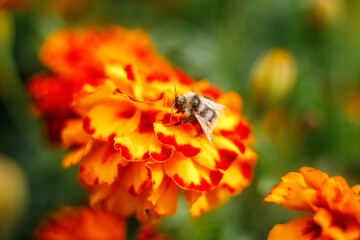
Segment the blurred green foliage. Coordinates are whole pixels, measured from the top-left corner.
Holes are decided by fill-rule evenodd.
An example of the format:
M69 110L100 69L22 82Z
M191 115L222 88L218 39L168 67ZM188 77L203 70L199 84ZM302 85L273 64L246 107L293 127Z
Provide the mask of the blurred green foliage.
M66 204L75 206L86 203L87 195L76 182L77 167L62 170L61 159L65 152L46 142L42 120L31 116L29 108L31 103L26 92L26 82L31 75L44 69L37 58L37 52L44 38L55 29L66 26L119 24L129 28L143 28L148 31L160 53L169 58L173 64L198 79L205 78L226 91L236 89L244 98L244 113L253 127L256 143L254 147L259 156L253 182L241 195L231 198L229 202L217 210L205 214L197 220L190 219L186 204L180 200L177 212L174 216L162 219L162 230L171 234L176 239L196 240L207 239L225 239L244 240L265 239L272 226L289 221L295 217L295 213L274 204L261 202L263 198L285 173L298 170L302 166L313 166L332 175L343 175L350 185L360 182L360 126L352 118L360 115L360 101L350 111L345 108L353 95L360 94L360 26L360 2L356 0L338 0L335 13L326 16L326 10L311 11L311 6L317 0L170 0L106 0L83 0L80 6L72 6L60 9L59 1L34 1L32 6L25 10L5 9L7 17L1 19L0 38L0 117L0 153L10 157L22 166L29 188L29 198L22 218L5 239L29 239L35 226L46 213ZM259 109L254 109L250 87L250 73L257 59L267 51L279 47L286 49L293 54L297 65L297 76L294 90L286 100ZM281 110L275 121L264 122L267 115L275 108ZM270 132L263 126L271 126ZM313 15L320 14L320 20Z

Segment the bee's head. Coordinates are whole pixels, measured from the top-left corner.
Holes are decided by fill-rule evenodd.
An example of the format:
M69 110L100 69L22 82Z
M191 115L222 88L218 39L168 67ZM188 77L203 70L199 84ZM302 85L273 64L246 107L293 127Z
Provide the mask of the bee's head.
M174 101L173 105L176 110L177 108L177 112L182 112L184 110L186 102L185 96L183 95L179 96L177 96Z
M175 98L171 109L171 113L170 118L171 119L173 109L175 108L177 111L178 114L179 112L183 111L183 110L185 106L186 100L184 95L178 96L177 97L176 86L174 82Z

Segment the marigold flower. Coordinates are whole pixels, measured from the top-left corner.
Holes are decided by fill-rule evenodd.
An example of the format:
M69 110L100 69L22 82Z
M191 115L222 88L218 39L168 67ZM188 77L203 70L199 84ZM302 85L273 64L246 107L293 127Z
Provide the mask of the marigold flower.
M279 224L273 227L269 234L268 239L321 239L338 240L343 239L345 240L360 239L360 198L359 193L360 189L360 185L356 185L350 188L345 180L339 176L330 177L325 173L315 169L307 167L303 167L297 172L291 172L282 177L282 181L271 190L269 194L265 197L264 201L277 203L292 210L308 211L314 213L311 215L303 216L295 219L285 224Z
M241 114L242 103L238 94L231 92L225 94L205 81L197 82L179 70L175 69L162 57L157 54L151 45L148 37L141 31L130 31L115 26L96 33L102 37L83 38L95 32L91 29L78 30L83 34L72 35L70 43L67 39L75 30L62 30L49 37L43 48L42 58L55 73L49 77L62 86L65 77L75 82L79 81L80 90L76 89L69 94L69 103L59 103L45 94L44 103L47 107L55 106L76 113L73 119L65 115L60 134L63 145L74 149L63 161L64 167L79 163L80 179L90 192L90 205L95 208L105 208L111 212L125 216L135 214L139 220L144 221L154 217L174 214L176 210L177 195L180 189L189 203L191 215L197 216L224 201L232 194L239 194L251 181L256 155L248 145L253 141L250 126ZM204 135L196 137L201 127L195 122L189 123L174 127L167 127L166 125L186 118L181 114L175 114L170 120L170 113L174 97L174 82L179 95L192 91L202 96L208 96L226 107L224 116L220 117L213 134L213 147ZM90 50L77 50L73 43L80 48L89 45L96 46ZM73 51L77 52L76 62L66 54ZM98 74L89 74L88 67L94 71ZM37 86L44 79L33 82ZM54 43L59 46L48 47ZM45 116L50 112L42 111ZM84 78L77 78L80 74Z
M92 209L84 207L82 208L76 209L68 207L64 207L59 211L51 214L48 218L43 221L35 232L34 239L39 240L71 240L75 239L82 240L94 239L111 240L124 240L126 235L125 221L121 218L102 211L96 211Z

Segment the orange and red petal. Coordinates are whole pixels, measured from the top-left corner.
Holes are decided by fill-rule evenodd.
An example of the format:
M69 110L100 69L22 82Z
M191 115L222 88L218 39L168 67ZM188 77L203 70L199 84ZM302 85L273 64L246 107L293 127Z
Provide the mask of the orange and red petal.
M92 188L90 198L90 204L93 208L98 209L105 209L111 213L114 214L127 217L135 214L138 220L144 222L150 220L149 210L151 209L151 205L149 201L147 201L145 192L138 196L134 196L129 193L127 187L121 184L121 180L119 180L110 185L98 185Z
M158 113L157 111L150 111L141 112L140 120L137 129L131 133L119 135L113 140L115 141L114 145L115 149L121 150L123 157L129 161L143 161L146 159L150 158L150 157L156 161L167 161L172 155L174 149L170 146L166 146L160 143L156 137L154 131L153 124L156 120Z
M91 109L88 113L83 120L83 126L84 130L94 138L105 141L110 139L109 137L113 136L120 132L123 134L127 134L133 132L137 128L140 121L140 113L133 104L127 101L123 101L119 102L113 101L115 102L104 103L106 104L100 104Z
M118 166L124 166L128 163L121 156L121 152L114 150L112 143L108 142L109 143L99 143L95 144L90 152L84 157L82 162L79 167L80 175L81 180L87 185L110 184L115 181L118 175Z
M325 173L319 170L309 167L303 167L298 170L298 171L304 178L308 186L314 189L321 189L323 185L329 178L328 174Z
M154 129L157 137L160 142L164 144L173 146L177 152L180 152L184 157L193 158L197 163L209 168L215 168L224 170L227 169L240 153L239 149L232 141L225 137L217 135L213 137L213 141L214 147L210 144L205 135L197 137L195 137L197 131L195 130L200 128L188 123L174 127L167 127L160 123L154 123Z
M320 227L313 221L313 215L308 215L306 216L299 217L285 224L278 224L274 226L271 230L268 235L268 240L305 240L312 240L319 239L321 231Z
M242 150L245 151L245 149L241 149L241 150L239 148L233 141L225 137L218 135L214 135L213 138L213 144L216 149L218 155L214 156L215 166L217 169L226 170L233 162L237 158L243 154ZM213 156L210 156L208 152L204 151L203 151L195 157L198 159L200 164L201 162L200 158L210 158Z
M178 187L173 181L172 179L166 176L164 176L163 180L162 180L160 185L156 188L153 189L151 193L148 197L148 199L151 203L154 209L154 210L158 215L165 216L171 215L175 213L177 208L178 192L179 188Z
M203 213L207 211L211 210L219 206L223 203L227 201L230 196L229 192L225 189L220 188L216 188L206 193L197 193L193 191L185 191L185 196L189 202L189 211L192 217L198 217Z
M138 196L145 191L146 187L150 184L152 176L151 171L145 164L145 162L127 162L129 163L125 166L127 167L122 167L119 169L120 173L119 173L121 180L122 184L129 194L133 196Z
M172 178L172 179L177 185L186 190L206 191L207 192L216 187L222 178L224 174L219 170L213 169L209 169L197 163L194 159L190 158L185 158L180 154L174 153L171 159L163 163L164 170L167 175Z
M231 139L243 142L250 142L251 144L252 139L251 132L251 128L250 126L243 117L234 114L226 113L226 111L224 117L220 117L217 127L215 128L215 132L216 132Z
M75 76L61 76L49 74L41 74L33 76L29 81L28 89L31 96L35 101L36 109L42 114L49 116L60 116L69 115L70 111L69 107L73 98L73 94L77 91L79 91L84 83Z
M80 162L91 150L93 145L93 141L90 141L84 145L80 147L79 147L66 155L63 159L62 164L62 166L66 168L76 164Z
M64 126L61 132L61 138L63 146L67 147L76 146L83 144L86 144L89 140L90 142L90 136L84 131L83 126L83 121L80 119L68 119L64 124Z
M264 201L268 202L272 202L276 203L293 210L313 211L317 209L316 205L319 201L317 189L312 188L305 180L303 174L296 172L291 172L280 178L283 180L276 185L264 199Z
M242 114L243 102L241 97L237 92L231 91L221 95L217 100L217 103L221 104L227 107L225 108L229 110L230 110L232 114Z
M101 43L99 36L96 31L88 29L87 30L73 29L62 29L57 31L56 31L48 36L40 51L40 57L43 63L52 70L57 73L67 74L75 72L83 72L90 76L103 77L102 62L94 56L94 49L97 49ZM93 46L90 48L87 46Z
M115 64L112 64L105 66L106 72L107 77L116 85L118 90L114 91L120 92L134 99L136 99L143 100L142 95L142 86L141 82L138 81L138 77L135 73L133 65L124 65L126 66Z
M313 220L321 229L321 237L324 239L348 240L355 240L359 239L360 235L360 223L355 220L355 219L348 216L330 212L326 209L320 209L314 214Z
M208 141L203 138L195 138L196 132L194 128L191 124L183 124L176 127L169 128L160 123L154 123L154 129L157 137L160 142L164 144L171 145L175 148L177 152L180 152L183 156L188 157L192 157L196 155L201 151L201 147L198 141ZM209 144L211 143L206 143Z
M353 218L357 218L360 224L360 200L359 195L350 188L344 178L340 176L335 176L328 179L322 186L320 190L319 190L324 203L323 205L332 212L339 213L344 214L342 215L352 216Z
M118 240L124 240L126 236L125 220L121 218L102 211L97 211L87 208L74 209L69 207L64 207L59 211L51 215L40 224L39 228L35 231L34 238L36 240L59 240L88 239Z
M243 156L237 158L226 171L223 171L224 175L219 185L220 186L225 188L232 194L239 194L243 189L249 185L253 177L253 169L256 162L257 156L251 149L247 148Z
M142 224L138 232L136 240L169 240L174 239L169 236L158 232L157 226L153 224Z
M217 103L218 98L221 96L222 92L219 88L212 85L207 81L206 80L202 80L200 81L194 82L192 86L192 91L196 92L200 94L200 96L206 96L210 97L216 101Z

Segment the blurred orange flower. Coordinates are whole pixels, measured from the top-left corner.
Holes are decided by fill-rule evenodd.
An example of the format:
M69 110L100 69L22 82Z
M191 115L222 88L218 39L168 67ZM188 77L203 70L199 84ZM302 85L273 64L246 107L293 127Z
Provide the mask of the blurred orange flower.
M141 240L171 240L174 239L165 234L159 233L155 225L153 224L142 224L140 228L136 239Z
M39 240L71 240L75 239L80 240L96 239L109 240L126 240L126 231L124 219L101 211L96 211L89 208L82 208L76 209L68 207L65 207L58 212L53 213L46 219L43 221L35 232L34 239Z
M117 27L110 27L105 30L95 29L62 29L52 34L47 38L40 51L40 58L44 65L49 68L52 72L40 73L32 77L28 86L30 94L36 102L36 108L38 112L44 116L47 121L48 132L49 138L55 142L60 142L60 132L66 119L71 118L78 117L77 114L70 105L75 94L81 90L85 84L96 86L103 83L106 77L105 70L105 66L112 64L131 64L137 62L144 70L148 65L156 74L156 67L161 68L166 60L158 56L154 50L147 35L141 30L130 31Z
M168 61L156 53L147 35L140 30L130 31L115 26L100 31L91 29L75 30L61 30L50 36L42 48L41 57L47 66L55 72L51 75L36 77L30 85L38 108L45 117L51 116L56 120L61 118L62 124L58 129L64 146L75 149L66 156L63 162L64 167L79 163L81 182L91 191L90 202L95 209L103 207L116 214L127 216L135 213L139 220L145 221L153 217L173 214L176 210L178 190L182 190L190 205L190 211L193 216L197 216L224 201L232 194L237 194L250 183L257 154L247 145L252 142L251 129L245 118L241 114L242 102L238 94L231 92L225 94L205 81L196 82L179 70L173 68ZM213 134L213 147L204 135L196 137L201 127L195 122L189 123L171 128L164 126L170 122L170 112L174 97L174 82L180 95L191 91L196 92L201 96L208 96L226 107L224 116L220 117ZM50 87L44 87L43 95L33 89L45 83L47 78L61 87L50 94ZM183 114L172 117L172 122L184 119ZM62 94L66 97L66 101L58 101Z
M269 194L265 197L264 201L277 203L292 210L308 211L314 213L311 215L303 216L295 219L285 224L279 224L273 227L269 234L268 239L314 239L345 240L360 239L360 198L359 193L360 189L360 185L356 185L350 188L345 180L339 176L330 177L325 173L315 169L307 167L303 167L297 172L291 172L282 177L282 181L271 190Z
M0 0L0 10L3 9L12 9L20 11L27 11L27 10L31 9L36 1L32 0Z

